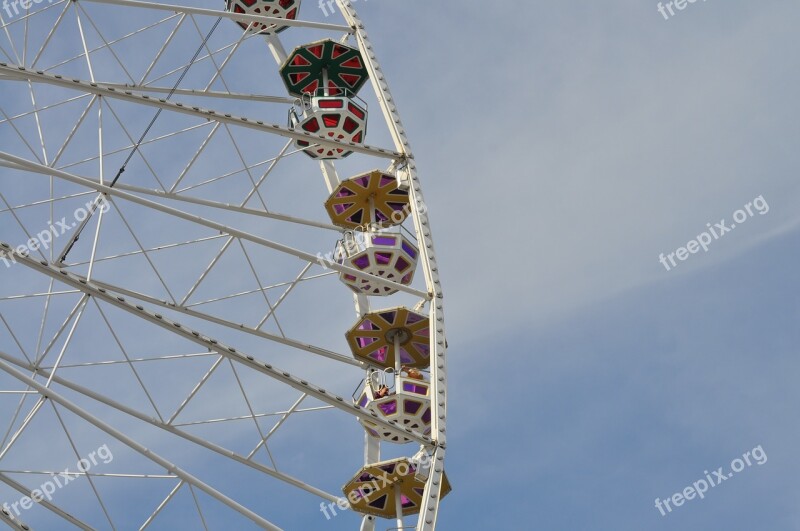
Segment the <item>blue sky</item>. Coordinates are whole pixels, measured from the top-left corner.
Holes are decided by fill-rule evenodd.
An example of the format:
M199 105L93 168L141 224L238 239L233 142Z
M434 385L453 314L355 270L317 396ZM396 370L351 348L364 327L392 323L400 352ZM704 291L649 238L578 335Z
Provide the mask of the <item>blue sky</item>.
M800 205L797 26L800 4L777 0L696 2L666 21L653 1L496 2L359 0L355 3L375 45L412 142L431 217L445 291L449 347L448 473L455 490L442 504L439 529L648 530L760 529L782 531L800 530L798 379ZM298 419L293 431L274 442L284 468L335 492L356 469L361 453L358 424L344 416ZM215 482L287 529L355 530L358 520L350 513L326 521L315 497L279 487L249 470L216 477ZM351 314L316 320L301 311L321 295L304 290L286 311L284 324L298 337L343 350L341 334L353 319ZM665 499L760 444L768 458L662 517L653 500ZM668 272L658 260L761 195L770 207ZM289 357L283 350L265 351L260 343L245 337L236 345L315 377L345 394L355 387L351 375L329 372L334 365ZM301 189L312 201L290 206L318 219L325 190L278 175L271 191L285 194ZM164 444L163 451L205 475L219 470L214 459L180 444ZM132 329L123 341L137 342L140 354L187 347L159 332L145 338ZM184 499L154 528L193 529L191 497ZM297 231L277 235L310 251L329 250L329 240ZM346 292L331 283L322 306L348 303ZM172 369L190 384L208 367L176 365ZM155 245L165 227L155 218L140 221ZM135 499L146 507L163 498L164 492L136 490ZM229 526L223 510L206 514L212 529ZM153 444L161 443L157 432L133 425L136 435ZM120 487L110 502L124 514L130 500ZM308 0L302 12L307 19L330 21ZM239 289L244 280L230 274L216 279L226 289ZM147 466L119 450L118 467ZM192 266L164 267L176 284ZM109 341L100 327L75 342ZM227 442L242 451L251 444L232 430ZM62 495L74 501L91 494L83 484ZM153 279L144 273L130 282L157 289ZM369 142L387 144L385 133L373 128ZM98 434L87 429L84 447L97 447ZM193 257L201 267L212 249L199 248ZM48 447L40 440L26 449L34 456ZM116 384L87 374L85 379L102 387ZM210 394L223 393L231 379L218 381ZM150 114L130 118L135 127L147 122ZM260 80L273 72L258 68L251 75ZM279 392L269 387L261 398L275 398ZM248 227L274 237L273 228ZM248 313L248 304L224 310ZM122 238L106 245L129 246ZM2 185L5 194L23 194Z
M463 234L473 245L439 245L448 271L451 400L449 465L456 490L443 506L443 529L637 530L642 529L799 529L797 400L798 278L798 107L792 87L797 85L797 6L788 2L710 2L694 4L667 22L658 14L655 2L575 2L510 3L445 2L429 8L423 20L404 4L370 2L364 11L378 22L382 8L390 12L396 38L410 25L418 29L401 64L433 81L434 98L420 98L413 76L404 76L394 91L403 109L421 106L439 123L456 123L452 136L444 141L414 113L410 128L420 163L433 176L427 190L428 202L445 206L432 214L437 236ZM658 263L658 254L671 252L761 194L772 207L669 272ZM666 498L761 444L769 459L664 516L654 507L655 497ZM432 52L449 66L418 59Z
M477 341L475 363L455 369L455 382L466 381L481 389L476 406L464 408L471 391L456 383L452 418L456 427L450 464L463 491L450 498L445 514L455 523L445 529L475 528L592 529L798 529L796 448L799 434L794 418L798 394L796 385L797 299L793 294L799 279L791 257L799 238L793 233L755 247L752 253L714 268L646 288L628 291L559 319L539 322L529 319L515 331ZM769 458L765 464L750 468L665 517L654 507L655 497L668 498L722 465L728 473L731 461L760 444ZM496 357L513 351L516 367L501 369L501 378L493 378ZM457 443L466 440L469 451Z

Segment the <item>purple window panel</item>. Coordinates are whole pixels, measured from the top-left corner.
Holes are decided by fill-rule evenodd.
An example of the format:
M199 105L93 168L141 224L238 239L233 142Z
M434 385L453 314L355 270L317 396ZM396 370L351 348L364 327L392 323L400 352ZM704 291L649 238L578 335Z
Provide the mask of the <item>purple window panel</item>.
M411 382L404 382L403 389L405 391L426 396L428 388L427 386L415 384Z
M385 403L379 404L379 409L387 416L397 414L397 400L393 400Z
M377 245L388 246L392 246L396 245L397 241L395 237L385 236L373 236L372 240L373 244Z

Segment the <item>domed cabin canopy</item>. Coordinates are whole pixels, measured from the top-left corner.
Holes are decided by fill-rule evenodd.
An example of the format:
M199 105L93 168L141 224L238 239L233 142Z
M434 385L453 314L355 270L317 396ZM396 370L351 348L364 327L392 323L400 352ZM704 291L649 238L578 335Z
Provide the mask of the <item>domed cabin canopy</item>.
M402 224L410 212L409 192L407 188L399 184L397 177L378 169L350 178L340 183L325 203L325 207L334 225L349 230L371 231L377 228L393 227Z
M419 250L404 234L384 232L372 233L350 232L337 244L336 255L337 263L404 285L410 285L413 280L419 257ZM347 273L340 273L340 280L356 292L374 296L387 296L396 293L397 289L387 285L377 285L367 278L360 278Z
M294 20L297 16L301 2L301 0L226 0L226 10L232 13L252 15L257 15ZM237 24L249 32L259 34L265 34L273 32L277 33L287 29L287 26L279 26L275 24L267 24L259 22L251 22L237 21Z
M368 412L369 416L359 417L359 421L371 436L390 443L405 444L414 440L381 428L370 418L380 418L388 422L395 421L398 426L411 429L427 436L431 433L431 384L417 368L403 367L399 373L395 373L393 369L371 371L354 395L354 403Z
M415 460L403 457L373 464L363 467L343 488L343 492L353 510L359 513L389 519L398 519L398 528L402 528L402 517L420 513L427 474L421 464ZM448 476L443 472L440 493L442 499L452 491Z
M334 41L329 38L296 47L280 67L280 74L290 94L298 97L317 94L335 96L340 95L344 96L357 94L369 78L365 63L359 50Z
M430 366L430 321L427 316L402 306L368 313L361 317L346 334L347 341L355 358L371 366L383 369L392 368L398 373L403 366L418 369L424 369Z
M366 103L362 101L344 96L316 95L318 96L303 96L298 101L299 106L292 109L289 114L289 128L298 129L308 133L350 144L363 144L366 133L368 115ZM306 140L297 140L294 144L312 158L326 160L341 159L351 155L352 151L343 146L324 144L319 144Z

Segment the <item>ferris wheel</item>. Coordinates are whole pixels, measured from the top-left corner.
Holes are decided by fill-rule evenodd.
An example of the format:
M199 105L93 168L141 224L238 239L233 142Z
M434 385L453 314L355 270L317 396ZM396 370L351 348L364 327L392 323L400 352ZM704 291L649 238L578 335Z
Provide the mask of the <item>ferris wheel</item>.
M14 529L324 529L334 517L360 530L435 529L441 501L452 489L445 473L447 376L443 299L428 213L410 144L375 49L349 0L301 5L301 0L208 0L188 6L135 0L15 0L0 4L0 522Z

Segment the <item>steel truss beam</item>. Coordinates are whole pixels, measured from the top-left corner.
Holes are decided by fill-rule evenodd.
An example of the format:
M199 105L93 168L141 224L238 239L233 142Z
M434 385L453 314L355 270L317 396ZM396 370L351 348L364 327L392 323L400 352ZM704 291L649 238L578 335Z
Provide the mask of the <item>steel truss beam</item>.
M393 160L402 159L401 153L367 145L339 141L324 135L315 135L302 131L294 130L284 126L256 121L226 113L168 100L155 98L142 94L136 94L131 90L122 90L99 83L75 79L67 79L60 75L47 74L42 71L33 71L21 66L0 62L0 73L38 83L43 83L152 107L158 108L226 124L239 126L296 140L302 140L313 144L336 147L355 152Z
M230 346L221 343L217 340L185 327L182 324L146 310L141 306L132 304L122 297L116 296L93 282L44 261L39 261L19 253L4 242L0 242L0 256L6 256L31 269L78 289L87 295L94 297L126 311L201 346L277 380L355 417L370 415L370 421L395 434L410 438L428 447L435 445L431 439L411 429L400 427L396 421L387 421L339 396L269 364L257 362L254 357L240 352Z
M116 189L144 195L204 206L250 215L329 230L341 233L341 229L331 224L268 211L260 210L227 203L223 203L176 193L171 193L156 189L151 189L119 183L114 184ZM5 161L0 159L0 166L23 171L31 171L49 176L52 171L50 167L45 166L36 170Z
M332 351L250 327L235 323L182 306L177 306L173 303L168 302L95 279L92 281L98 286L127 297L131 297L150 304L156 305L168 310L176 311L180 313L228 328L259 337L343 363L364 369L368 368L367 364L339 353Z
M255 94L248 94L205 90L187 89L163 87L156 87L144 85L129 85L114 83L105 83L104 85L108 87L112 87L118 90L129 90L134 92L175 94L174 95L205 97L236 100L255 101L269 103L294 104L295 98L283 96L270 96ZM20 80L13 78L8 78L11 80Z
M256 22L281 26L300 27L350 33L352 29L345 26L336 24L287 19L257 15L231 13L223 10L216 10L186 6L131 0L79 0L83 2L88 2L158 10L193 15L203 15L217 18L219 17L247 23Z
M93 189L101 193L113 196L195 223L199 224L234 237L240 238L296 257L311 263L319 263L320 257L251 234L228 226L205 219L197 215L189 213L151 201L123 191L65 171L59 170L0 151L0 159L35 172L61 178L70 182ZM427 295L414 288L369 274L352 267L344 266L337 263L327 263L326 267L337 272L350 274L360 278L367 279L375 284L387 286L426 299Z
M43 499L38 503L66 521L85 531L96 531L92 527L71 515L46 499ZM2 482L26 496L31 497L32 491L20 483L9 477L5 474L0 473L0 482ZM1 514L5 511L0 511Z
M256 513L245 507L154 452L96 417L56 392L16 369L4 361L0 361L0 370L29 386L45 398L49 399L75 414L122 443L165 469L172 474L231 508L265 529L273 531L281 531L281 529Z
M64 387L135 418L207 449L228 458L327 500L335 502L339 498L322 490L309 485L287 474L282 473L209 441L180 429L174 425L154 418L62 377L54 375L53 381ZM51 372L20 360L0 351L0 359L25 370L33 372L45 378L50 378Z
M5 523L8 527L22 531L32 531L32 528L23 522L17 517L13 517L9 512L4 509L0 509L0 522Z

